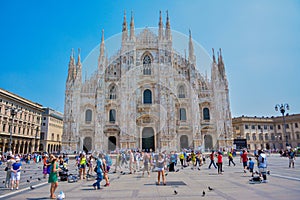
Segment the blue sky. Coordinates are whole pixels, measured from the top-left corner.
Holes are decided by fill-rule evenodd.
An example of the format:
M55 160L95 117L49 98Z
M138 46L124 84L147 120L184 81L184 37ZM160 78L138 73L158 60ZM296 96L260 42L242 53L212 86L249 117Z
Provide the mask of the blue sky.
M144 1L140 0L132 1L79 1L75 0L57 1L8 1L2 0L0 4L0 69L0 87L43 105L63 112L64 106L64 94L69 58L72 49L81 48L81 56L83 60L93 48L99 44L101 37L101 29L105 29L105 38L120 33L124 9L128 12L127 19L130 20L130 11L134 12L136 27L157 27L159 10L169 11L171 26L173 30L188 34L188 29L192 30L193 39L198 42L211 54L211 48L222 48L226 71L229 82L231 110L234 117L243 115L252 116L265 116L280 115L273 109L276 103L290 103L290 114L300 113L300 89L299 84L300 64L300 1L294 0L260 0L246 1L234 0L224 1L220 0L204 1L192 0L188 1L176 0L170 1L158 0ZM163 16L165 24L165 12Z

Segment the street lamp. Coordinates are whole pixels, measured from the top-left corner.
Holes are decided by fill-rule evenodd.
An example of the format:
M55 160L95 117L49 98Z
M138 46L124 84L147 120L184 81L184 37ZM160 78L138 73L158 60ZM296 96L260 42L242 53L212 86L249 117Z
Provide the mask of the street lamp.
M288 136L286 132L285 118L285 114L284 116L286 110L289 110L289 105L287 104L280 104L282 105L277 104L276 106L275 104L275 110L278 111L278 109L281 113L283 118L283 131L286 138L286 147L289 146L288 140Z
M12 121L10 129L10 136L9 147L9 151L12 151L12 146L11 148L12 144L12 138L13 126L14 118L16 114L22 112L21 110L17 108L12 107L10 108L6 108L6 111L10 111L10 115L12 116Z

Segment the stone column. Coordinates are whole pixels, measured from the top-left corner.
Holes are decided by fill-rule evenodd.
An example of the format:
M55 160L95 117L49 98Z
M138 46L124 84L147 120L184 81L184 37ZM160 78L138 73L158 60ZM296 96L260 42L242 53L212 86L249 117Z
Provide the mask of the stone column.
M8 139L2 139L2 146L3 144L2 152L4 153L6 149L5 145L7 140Z

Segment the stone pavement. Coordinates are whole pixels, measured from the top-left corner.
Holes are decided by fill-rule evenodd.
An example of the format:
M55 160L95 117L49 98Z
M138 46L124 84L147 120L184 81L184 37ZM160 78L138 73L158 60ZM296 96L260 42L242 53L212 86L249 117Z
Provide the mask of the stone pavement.
M242 166L238 157L234 159L236 166L227 167L228 159L224 156L224 171L223 175L218 175L216 170L212 167L212 169L208 169L208 163L201 167L201 170L193 170L189 167L182 169L178 172L169 172L167 176L167 186L157 186L155 183L157 179L157 173L152 172L150 178L145 177L141 177L141 173L121 175L120 173L110 174L111 185L108 187L103 187L105 181L101 181L101 190L94 190L92 186L93 180L84 180L74 183L60 182L56 194L57 196L61 190L65 193L67 199L141 199L145 200L164 199L197 199L201 198L221 200L226 199L230 200L249 199L287 199L291 200L295 199L299 199L300 191L300 174L299 161L296 159L296 168L287 168L288 162L287 158L282 158L278 156L271 155L268 159L270 164L268 165L272 175L268 176L269 183L249 184L250 173L243 173ZM9 196L0 196L3 199L25 199L30 200L45 199L49 199L49 189L50 185L46 183L39 183L39 186L34 186L34 189L25 188L18 191L11 192ZM208 186L212 187L215 190L209 191ZM206 196L201 197L204 190ZM178 194L173 193L175 189Z

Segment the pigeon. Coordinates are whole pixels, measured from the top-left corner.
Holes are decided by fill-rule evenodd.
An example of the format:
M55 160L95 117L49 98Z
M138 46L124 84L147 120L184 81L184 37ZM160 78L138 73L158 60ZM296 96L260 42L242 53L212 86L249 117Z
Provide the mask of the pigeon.
M27 180L28 184L30 181L31 180Z
M25 169L24 172L25 173L26 173Z
M30 179L32 179L32 176L30 176Z
M164 175L167 176L169 174L167 173Z
M5 181L2 182L5 183Z
M36 172L35 174L37 174Z
M42 178L38 178L39 182L41 179Z
M177 169L176 172L179 172L179 169Z
M175 190L174 189L174 194L177 195L179 193Z
M205 191L203 189L202 196L203 198L205 195Z
M30 186L30 189L36 189L32 186Z
M270 175L270 170L269 171L268 169L267 174Z
M208 185L208 188L210 191L215 190L209 186Z

